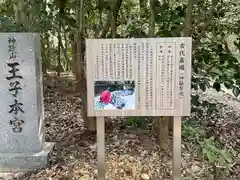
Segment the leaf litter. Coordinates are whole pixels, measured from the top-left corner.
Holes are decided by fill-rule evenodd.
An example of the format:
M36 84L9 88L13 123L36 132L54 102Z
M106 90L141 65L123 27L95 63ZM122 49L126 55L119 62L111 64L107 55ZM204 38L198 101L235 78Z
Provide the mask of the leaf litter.
M52 81L51 86L45 84L44 89L45 117L45 127L46 141L52 142L56 142L56 146L51 154L49 163L45 168L30 172L24 173L0 173L0 179L7 180L86 180L97 179L96 133L87 132L84 128L83 121L81 117L81 99L77 97L68 98L60 94L56 91L56 86L64 83L54 76L48 76L44 78ZM167 152L161 150L158 146L151 126L141 130L134 129L131 127L122 128L123 118L106 118L106 130L105 134L106 146L106 179L113 180L171 180L172 162L171 149ZM229 148L234 149L237 153L234 160L235 162L234 170L227 179L235 180L240 179L240 150L239 145L240 135L239 131L240 123L239 113L240 107L240 102L231 96L224 93L219 94L211 90L204 93L198 92L201 98L212 102L216 102L221 110L219 114L215 114L212 116L203 115L199 120L209 132L216 137ZM182 176L194 179L209 180L213 179L212 168L207 162L200 160L198 153L198 148L193 142L182 139ZM72 84L65 86L71 88ZM151 118L148 123L151 123ZM199 107L204 109L206 107Z

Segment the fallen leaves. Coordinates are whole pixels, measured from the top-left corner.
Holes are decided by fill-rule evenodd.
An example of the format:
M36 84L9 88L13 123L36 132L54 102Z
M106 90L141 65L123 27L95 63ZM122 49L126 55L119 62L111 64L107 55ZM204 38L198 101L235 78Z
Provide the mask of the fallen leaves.
M8 174L4 176L0 174L0 176L5 178L4 180L12 179L21 180L83 180L96 179L97 175L96 146L96 134L87 132L84 128L81 113L81 100L77 97L65 97L54 91L57 84L63 83L53 78L50 82L51 86L45 86L44 90L45 112L45 124L46 140L57 142L55 148L50 157L50 161L48 166L42 169L28 173ZM106 161L107 179L112 180L168 180L172 179L171 174L172 163L171 150L167 153L160 150L156 143L154 136L150 128L143 130L138 130L126 127L122 128L123 118L106 118ZM200 120L207 129L230 147L236 150L240 146L237 140L239 137L239 114L240 106L238 102L224 95L220 95L208 93L209 94L200 94L201 98L210 100L218 103L221 114L217 114L210 117L203 115ZM197 179L208 180L213 178L211 170L211 166L201 160L198 156L198 148L192 142L186 141L182 141L182 176ZM236 160L235 174L227 179L240 179L239 172L236 168L240 167L239 160L240 155Z

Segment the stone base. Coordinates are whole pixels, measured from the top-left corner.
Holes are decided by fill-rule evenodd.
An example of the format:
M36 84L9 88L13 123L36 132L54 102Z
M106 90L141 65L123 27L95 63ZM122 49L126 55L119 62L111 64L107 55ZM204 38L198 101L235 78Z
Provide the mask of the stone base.
M41 168L45 167L48 163L48 158L49 154L53 148L55 144L56 143L50 142L46 142L42 151L38 153L33 154L23 153L0 153L0 172L9 172L9 171L13 172L17 172L30 171Z

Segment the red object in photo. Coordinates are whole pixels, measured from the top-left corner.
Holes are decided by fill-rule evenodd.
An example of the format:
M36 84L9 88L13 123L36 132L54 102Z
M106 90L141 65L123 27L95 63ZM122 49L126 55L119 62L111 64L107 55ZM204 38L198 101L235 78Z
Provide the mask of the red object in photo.
M110 91L106 90L101 93L100 94L100 102L102 102L106 104L110 103L111 101L111 95Z

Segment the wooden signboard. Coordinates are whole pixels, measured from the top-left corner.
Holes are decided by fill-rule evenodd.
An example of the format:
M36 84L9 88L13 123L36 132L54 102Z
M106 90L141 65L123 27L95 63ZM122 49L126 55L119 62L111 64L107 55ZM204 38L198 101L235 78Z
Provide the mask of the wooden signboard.
M192 39L188 37L181 37L177 38L157 38L107 39L87 39L86 44L87 81L88 101L88 116L95 116L100 118L97 122L100 128L104 128L104 116L175 116L173 132L180 134L175 137L175 141L180 141L180 144L174 144L174 147L181 148L181 116L189 116L191 107L190 103L191 81L191 59ZM177 150L175 156L180 156L181 151ZM177 178L180 168L172 173L175 173ZM100 130L103 134L97 136L104 136L104 131ZM104 141L99 139L103 145L104 147ZM99 123L103 122L102 127Z
M190 81L191 75L191 38L160 38L154 39L148 38L150 39L87 39L87 70L88 104L88 115L91 116L186 116L190 115L190 95L191 85ZM100 86L102 82L102 87L107 84L112 87L116 84L129 84L134 91L130 98L124 97L124 93L120 93L122 98L126 100L125 105L122 109L109 105L104 107L96 106L100 100L96 90Z

